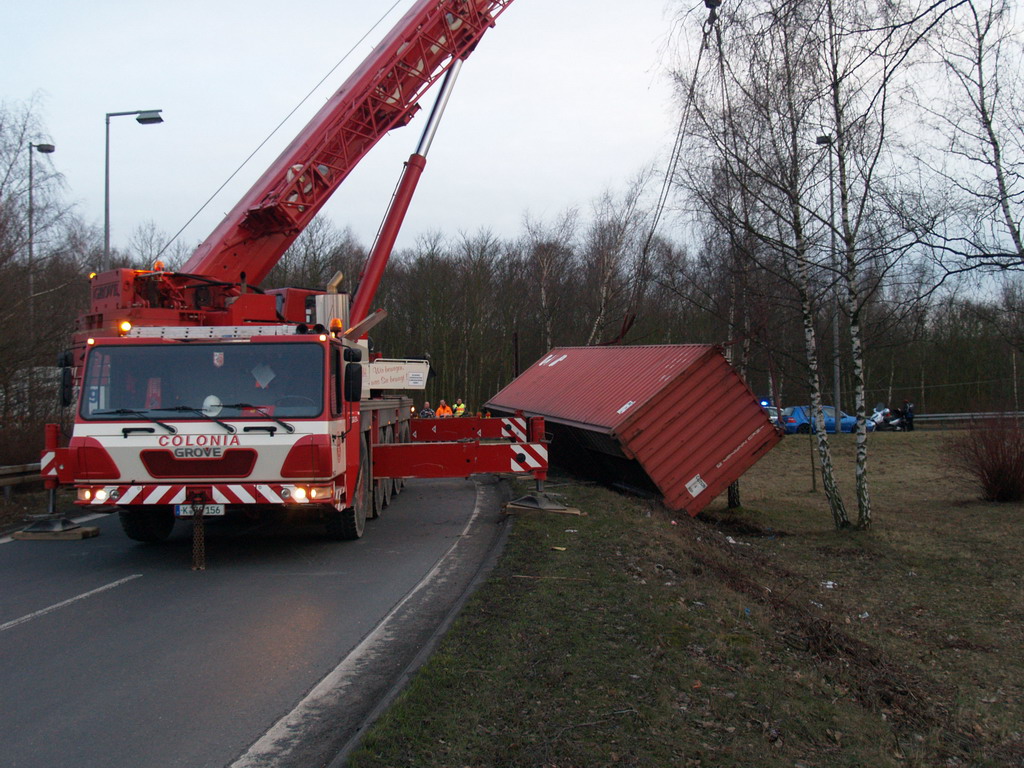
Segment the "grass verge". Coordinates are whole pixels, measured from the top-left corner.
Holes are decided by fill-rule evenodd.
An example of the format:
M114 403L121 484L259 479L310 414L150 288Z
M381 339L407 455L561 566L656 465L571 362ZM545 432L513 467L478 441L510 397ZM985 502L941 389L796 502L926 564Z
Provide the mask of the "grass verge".
M1019 563L1024 559L1024 506L984 504L966 478L950 474L946 433L874 435L870 454L876 528L864 533L834 532L820 492L811 492L809 446L802 438L788 438L742 480L744 510L727 512L719 501L701 519L677 518L659 508L591 486L565 483L551 489L587 513L581 517L532 512L517 518L504 557L431 659L349 760L354 768L377 766L1024 766L1024 604ZM833 444L852 501L852 441L842 437Z

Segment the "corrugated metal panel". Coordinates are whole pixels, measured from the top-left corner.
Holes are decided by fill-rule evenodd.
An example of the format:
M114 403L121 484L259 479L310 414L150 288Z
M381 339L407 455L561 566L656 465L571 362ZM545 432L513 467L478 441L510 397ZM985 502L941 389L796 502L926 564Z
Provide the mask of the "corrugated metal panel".
M541 359L486 404L490 410L544 416L553 435L551 454L553 463L636 488L656 491L670 508L696 514L778 442L781 437L745 383L733 370L718 348L707 345L666 345L662 346L557 348Z
M543 402L546 417L562 422L610 431L624 420L630 411L642 406L664 388L667 383L702 357L715 352L715 348L707 345L666 345L662 346L567 347L555 349L535 363L507 387L497 394L489 403L506 410L524 410Z

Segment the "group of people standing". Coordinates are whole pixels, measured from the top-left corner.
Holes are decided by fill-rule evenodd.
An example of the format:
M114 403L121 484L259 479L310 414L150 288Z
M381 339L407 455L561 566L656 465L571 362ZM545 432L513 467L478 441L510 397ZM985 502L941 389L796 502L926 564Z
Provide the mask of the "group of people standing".
M420 418L436 418L459 417L463 416L466 411L466 406L460 397L456 401L454 406L447 404L445 400L441 399L436 410L432 408L430 402L426 401L419 414Z

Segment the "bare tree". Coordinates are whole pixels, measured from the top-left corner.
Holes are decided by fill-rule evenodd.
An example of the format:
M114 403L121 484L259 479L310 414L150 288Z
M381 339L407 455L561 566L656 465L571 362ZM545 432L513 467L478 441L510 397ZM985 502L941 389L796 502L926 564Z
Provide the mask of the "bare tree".
M168 244L168 235L158 228L154 221L150 220L140 224L133 230L129 240L128 251L121 258L126 259L128 264L138 269L154 269L157 262L163 263L165 268L173 269L184 263L191 254L193 249L178 240Z
M728 232L733 269L762 270L790 288L781 292L782 307L788 294L797 301L803 330L809 398L815 415L825 488L837 527L850 525L835 487L821 407L819 318L832 315L833 354L839 359L842 330L849 333L852 387L857 418L857 528L869 528L872 519L867 470L866 415L865 322L878 305L877 296L898 279L920 242L921 226L909 226L921 209L905 210L912 195L905 187L893 118L914 57L942 17L958 4L956 0L917 8L857 1L838 4L831 0L762 0L724 11L713 35L706 31L701 57L717 59L705 72L696 71L686 91L686 104L696 124L687 165L680 174L699 210ZM840 326L840 313L825 311L828 301L840 303L847 325ZM732 312L733 320L746 328L744 319Z
M957 270L968 267L1024 268L1024 245L1021 228L1024 183L1024 45L1014 21L1015 4L1008 0L967 0L956 4L931 42L945 75L944 87L926 91L921 107L930 116L936 153L930 165L939 189L948 190L940 223L931 233L937 249L946 256L948 269Z
M0 308L0 420L6 436L0 449L0 463L34 461L42 441L43 423L57 418L53 361L84 304L88 284L85 272L80 267L79 253L72 248L72 234L87 229L63 198L63 181L53 161L56 156L36 152L36 146L47 143L48 136L40 116L41 100L34 98L23 104L0 103Z
M644 246L644 239L650 227L648 213L641 208L641 200L651 173L645 171L631 181L620 200L608 190L595 201L593 218L587 230L582 249L582 273L586 276L587 298L594 302L589 330L586 339L587 346L597 343L608 324L614 321L615 308L625 317L635 313L635 309L649 276L647 250Z
M555 324L571 281L576 259L575 244L579 213L571 207L565 211L552 223L548 225L526 216L524 222L526 236L524 248L530 271L530 279L537 291L544 343L548 349L555 346Z
M686 92L686 109L692 110L690 153L679 179L694 200L726 231L736 248L730 253L766 270L771 269L792 288L798 303L803 330L805 365L809 397L815 420L823 485L836 528L851 526L836 481L822 409L816 322L819 300L830 282L816 240L824 230L811 214L814 164L807 132L820 108L820 61L812 30L821 9L809 2L775 5L764 3L728 9L718 41L718 66Z
M841 302L849 322L856 421L856 486L858 506L857 528L868 528L872 521L867 462L863 313L872 293L881 283L880 278L896 267L913 242L912 234L898 227L888 214L889 189L899 169L889 162L891 93L921 32L915 23L899 23L899 8L883 8L869 3L853 2L838 4L833 0L824 0L825 19L820 47L827 98L822 120L828 131L817 139L828 153L829 214L826 223L832 243L838 243L838 252L833 255Z

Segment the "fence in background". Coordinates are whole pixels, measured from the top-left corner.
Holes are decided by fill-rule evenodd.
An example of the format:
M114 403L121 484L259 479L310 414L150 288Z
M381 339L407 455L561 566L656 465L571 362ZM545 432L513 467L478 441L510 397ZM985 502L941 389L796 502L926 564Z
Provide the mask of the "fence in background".
M970 423L1005 418L1024 418L1024 411L1016 411L1014 412L988 412L945 414L926 414L916 415L914 419L915 426L939 429L946 428L954 428L966 426Z

